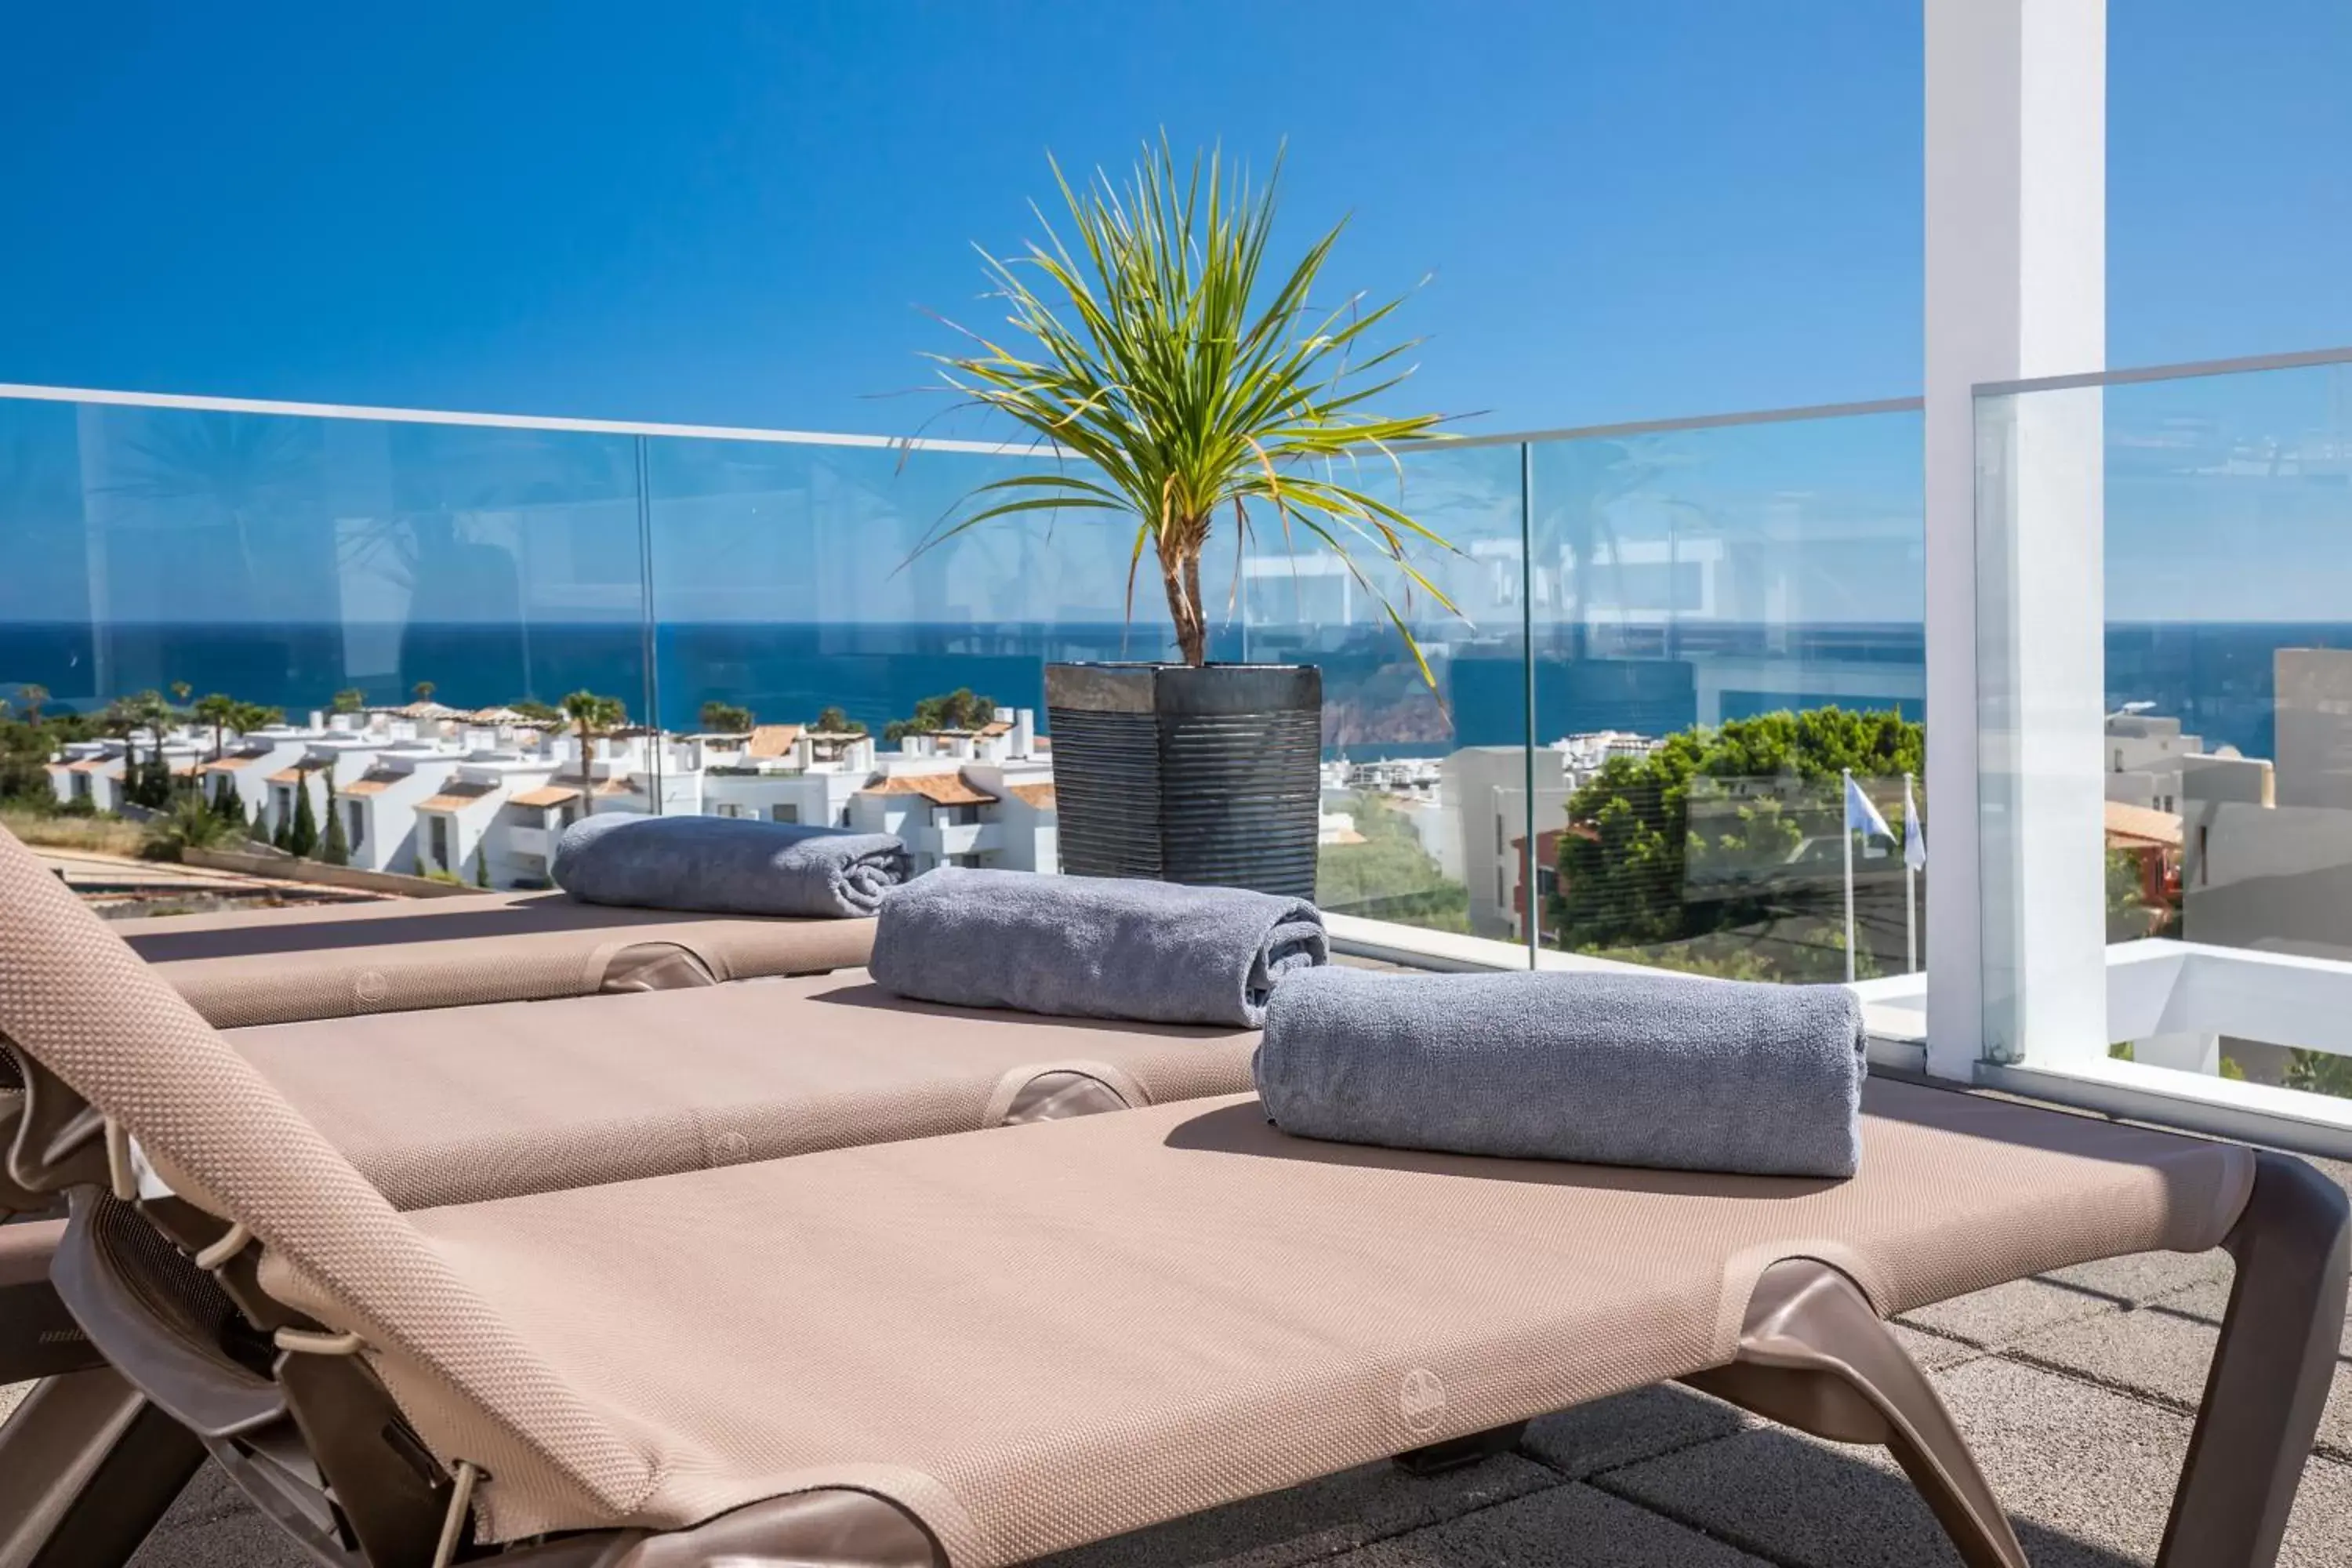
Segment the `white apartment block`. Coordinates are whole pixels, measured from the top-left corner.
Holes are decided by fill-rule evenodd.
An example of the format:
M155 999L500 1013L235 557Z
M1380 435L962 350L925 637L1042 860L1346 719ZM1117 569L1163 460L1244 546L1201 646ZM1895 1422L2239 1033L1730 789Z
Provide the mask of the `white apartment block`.
M863 831L893 833L907 844L917 873L946 864L1051 872L1057 869L1058 815L1047 748L1035 735L1033 711L998 709L994 721L978 731L909 736L850 797L846 825Z

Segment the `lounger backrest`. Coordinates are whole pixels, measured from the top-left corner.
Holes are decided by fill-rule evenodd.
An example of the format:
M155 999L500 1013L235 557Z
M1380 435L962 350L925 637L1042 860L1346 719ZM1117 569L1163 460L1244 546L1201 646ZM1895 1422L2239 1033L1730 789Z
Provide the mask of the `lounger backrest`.
M13 836L0 828L0 1031L131 1134L164 1175L186 1184L191 1196L249 1229L278 1268L291 1269L337 1309L335 1326L361 1332L373 1354L399 1360L404 1372L449 1388L457 1417L426 1437L455 1443L446 1427L458 1425L476 1461L493 1467L501 1449L521 1458L511 1473L539 1472L549 1488L577 1487L612 1510L625 1509L651 1484L646 1458L593 1415L320 1132Z

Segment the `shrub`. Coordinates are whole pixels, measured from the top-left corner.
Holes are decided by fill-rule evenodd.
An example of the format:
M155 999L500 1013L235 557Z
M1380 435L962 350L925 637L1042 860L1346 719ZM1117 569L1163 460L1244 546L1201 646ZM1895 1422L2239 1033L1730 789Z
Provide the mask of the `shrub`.
M165 861L181 861L185 850L213 848L229 841L234 830L225 823L198 796L184 795L166 811L146 825L139 853L142 858Z

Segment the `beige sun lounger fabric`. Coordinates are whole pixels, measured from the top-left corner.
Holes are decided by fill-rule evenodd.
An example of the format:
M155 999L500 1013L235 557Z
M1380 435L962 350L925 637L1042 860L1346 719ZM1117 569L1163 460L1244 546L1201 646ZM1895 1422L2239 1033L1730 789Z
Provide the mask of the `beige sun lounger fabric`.
M1695 1175L1384 1152L1286 1138L1246 1097L869 1149L416 1215L429 1246L643 1468L596 1501L494 1464L493 1532L508 1537L562 1523L686 1524L759 1498L824 1484L881 1491L925 1521L958 1563L1008 1563L1303 1480L1344 1467L1728 1362L1754 1278L1782 1257L1820 1258L1850 1274L1885 1314L2107 1253L2215 1246L2242 1206L2252 1167L2246 1152L1889 1082L1870 1090L1863 1173L1851 1183ZM448 1457L483 1439L479 1421L432 1379L384 1358L392 1387ZM338 1321L336 1305L286 1268L265 1268L270 1286Z
M541 892L333 906L308 906L125 922L120 933L213 1023L224 1027L689 985L861 966L871 953L872 920L799 920L712 916L581 904L560 893Z
M421 1208L785 1157L829 1148L999 1126L1040 1081L1072 1077L1109 1091L1097 1103L1132 1107L1246 1090L1256 1031L1117 1023L938 1006L895 997L855 972L638 995L511 1004L235 1030L226 1037L398 1208Z
M1862 1173L1851 1182L1706 1176L1387 1152L1284 1138L1246 1097L889 1144L402 1215L268 1083L8 837L0 833L0 1026L128 1131L177 1192L250 1228L268 1290L352 1334L436 1456L488 1473L478 1516L489 1540L602 1525L682 1526L756 1500L827 1485L871 1490L905 1504L962 1564L1002 1564L1730 1360L1751 1283L1779 1258L1815 1257L1847 1270L1884 1314L2098 1256L2215 1246L2244 1204L2254 1165L2248 1151L1894 1083L1868 1091Z

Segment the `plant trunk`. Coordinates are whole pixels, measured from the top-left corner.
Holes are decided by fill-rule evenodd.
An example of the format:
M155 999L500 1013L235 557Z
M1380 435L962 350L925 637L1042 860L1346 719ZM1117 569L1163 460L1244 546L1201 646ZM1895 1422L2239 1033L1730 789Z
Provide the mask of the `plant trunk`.
M589 726L583 719L579 724L579 764L582 782L582 814L583 817L593 815L593 782L591 771Z
M1176 639L1184 663L1196 668L1206 663L1206 620L1199 592L1198 550L1172 541L1160 550L1163 582ZM1189 526L1177 531L1175 540L1192 539L1196 531Z

